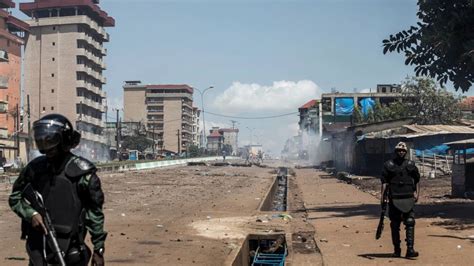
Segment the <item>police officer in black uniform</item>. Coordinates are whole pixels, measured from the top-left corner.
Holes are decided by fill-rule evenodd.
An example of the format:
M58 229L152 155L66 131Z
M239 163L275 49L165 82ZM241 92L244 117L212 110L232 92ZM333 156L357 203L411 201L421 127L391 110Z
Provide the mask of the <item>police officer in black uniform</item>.
M419 187L420 174L414 162L405 158L407 151L407 145L403 142L399 142L395 148L395 158L385 162L382 177L382 195L384 195L385 190L388 189L389 211L389 217L391 221L391 228L392 242L394 246L394 257L401 257L400 238L400 227L402 220L406 230L406 241L407 247L406 258L412 258L416 257L420 254L414 250L415 226L415 221L414 206L418 199L420 190Z
M104 230L104 215L102 209L104 196L95 166L87 160L71 153L70 150L78 145L80 140L80 133L74 130L70 121L62 115L56 114L47 115L33 124L35 142L39 151L44 155L32 160L25 168L15 182L9 200L10 207L16 214L22 218L22 238L27 240L26 247L29 258L29 265L38 265L57 264L58 260L52 252L45 239L46 230L43 218L23 197L22 192L29 183L40 194L51 218L60 249L63 253L66 264L70 265L87 266L92 253L84 242L87 231L90 235L94 248L92 256L92 265L96 266L104 265L104 245L107 234Z

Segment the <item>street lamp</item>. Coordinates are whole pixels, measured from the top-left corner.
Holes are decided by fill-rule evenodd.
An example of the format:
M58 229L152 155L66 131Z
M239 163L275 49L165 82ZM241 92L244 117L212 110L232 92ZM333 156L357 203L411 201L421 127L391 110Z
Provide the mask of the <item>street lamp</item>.
M205 118L204 101L204 93L208 90L213 88L215 87L211 86L202 91L196 88L193 89L195 89L200 93L201 97L201 106L203 118L203 132L202 143L202 147L203 145L205 150L206 148L206 135L205 122Z

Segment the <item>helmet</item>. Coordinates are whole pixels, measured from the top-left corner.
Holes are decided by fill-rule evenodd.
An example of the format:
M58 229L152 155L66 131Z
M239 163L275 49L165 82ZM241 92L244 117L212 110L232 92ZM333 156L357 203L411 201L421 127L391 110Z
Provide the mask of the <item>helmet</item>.
M395 151L400 150L404 150L406 153L408 149L407 150L407 146L405 142L399 142L395 147Z
M78 145L81 137L80 133L74 130L72 124L67 118L62 115L58 114L49 114L34 122L33 127L34 137L36 145L39 151L44 154L47 151L56 147L58 147L64 151L68 151Z

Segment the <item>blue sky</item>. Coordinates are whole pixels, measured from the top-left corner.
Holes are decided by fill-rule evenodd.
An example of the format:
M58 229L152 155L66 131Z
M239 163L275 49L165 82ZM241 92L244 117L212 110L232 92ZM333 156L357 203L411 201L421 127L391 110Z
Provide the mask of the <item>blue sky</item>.
M141 80L145 83L185 83L197 88L216 87L205 94L206 111L241 116L261 116L293 112L307 100L318 97L321 92L329 92L333 86L341 91L349 91L373 88L379 83L398 83L412 73L412 67L405 66L403 56L396 54L382 55L382 40L389 35L416 23L416 0L286 0L267 0L149 1L101 0L101 7L116 19L116 27L107 29L112 39L106 46L108 50L106 75L109 83L105 86L111 106L119 106L122 99L122 85L124 80ZM249 121L236 119L241 130L240 140L244 143L250 141L250 128L254 128L252 141L258 140L275 153L282 149L284 140L296 132L297 115L278 119ZM207 125L231 125L229 119L206 115ZM267 94L275 100L273 106L265 105L261 108L249 108L249 103L253 106L259 106L259 100L266 99ZM237 101L231 108L225 104L233 97L243 97L248 102L240 107ZM313 88L301 89L299 81L310 81L314 84ZM195 97L197 107L201 106L200 97ZM274 83L287 80L282 87ZM249 92L238 95L239 90ZM274 96L282 91L282 97ZM297 97L291 97L294 90Z

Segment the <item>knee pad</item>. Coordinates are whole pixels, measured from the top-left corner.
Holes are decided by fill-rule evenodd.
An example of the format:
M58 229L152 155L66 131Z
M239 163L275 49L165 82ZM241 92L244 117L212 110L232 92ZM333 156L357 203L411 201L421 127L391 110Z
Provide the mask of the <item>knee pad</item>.
M410 227L414 226L415 224L415 219L412 217L408 217L404 222L405 226Z

